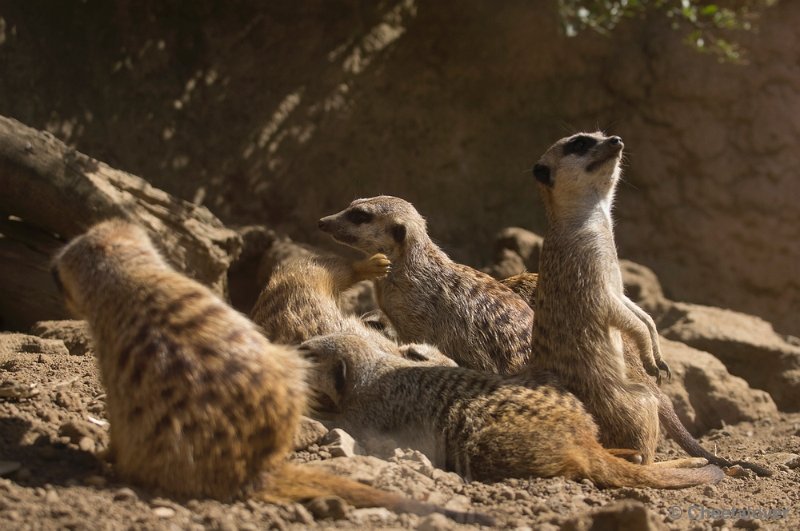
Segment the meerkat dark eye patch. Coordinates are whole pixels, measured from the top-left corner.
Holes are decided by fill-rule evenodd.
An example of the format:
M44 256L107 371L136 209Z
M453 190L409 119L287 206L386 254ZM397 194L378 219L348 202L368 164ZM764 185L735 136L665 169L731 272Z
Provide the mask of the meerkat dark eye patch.
M551 187L553 183L550 169L548 166L540 164L536 164L533 169L533 174L536 180Z
M391 232L394 239L397 243L402 243L406 236L406 227L401 224L396 224L391 228Z
M578 135L563 145L563 156L567 156L573 154L580 156L584 155L594 146L599 142L595 138L585 135Z
M372 214L363 210L356 208L350 210L346 212L345 218L350 222L354 224L358 225L370 222L373 218Z

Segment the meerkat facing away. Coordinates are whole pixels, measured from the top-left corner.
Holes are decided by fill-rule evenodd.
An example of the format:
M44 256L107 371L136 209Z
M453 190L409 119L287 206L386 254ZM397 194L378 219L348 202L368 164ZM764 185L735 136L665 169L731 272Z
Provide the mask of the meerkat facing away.
M537 354L528 364L534 370L552 370L568 389L581 399L599 424L602 443L613 448L625 444L641 452L645 464L652 461L659 436L658 399L647 387L629 380L622 345L622 332L635 340L643 369L660 379L660 369L670 373L660 354L657 332L651 318L625 295L613 233L611 210L624 145L618 136L607 137L600 133L580 133L558 141L545 152L533 170L545 207L548 225L540 256L533 348Z
M321 219L318 227L338 241L370 255L376 253L386 254L391 262L391 269L386 276L375 281L378 304L394 326L401 341L432 343L462 366L494 373L512 374L522 367L530 355L531 333L533 314L528 305L509 289L484 273L452 261L428 236L425 220L409 202L389 195L355 200L342 212Z
M724 475L718 467L711 465L693 469L651 465L636 465L613 455L597 441L597 427L578 399L547 375L510 378L457 367L423 366L382 352L360 336L340 334L314 338L302 344L299 351L311 362L309 384L314 391L325 395L337 407L333 412L346 427L361 438L377 432L387 434L428 454L436 464L455 471L468 479L483 480L562 476L573 479L587 478L602 486L621 486L677 488L719 481Z
M55 258L53 274L69 309L88 320L99 363L102 382L106 390L111 449L116 471L126 480L168 495L184 498L209 497L226 500L248 495L271 501L297 501L334 494L357 506L383 505L393 510L426 514L437 510L456 517L466 516L388 493L325 472L307 465L292 465L285 461L301 414L306 408L306 364L293 349L268 343L251 322L225 304L207 288L169 268L143 230L129 223L116 220L100 223L68 244Z

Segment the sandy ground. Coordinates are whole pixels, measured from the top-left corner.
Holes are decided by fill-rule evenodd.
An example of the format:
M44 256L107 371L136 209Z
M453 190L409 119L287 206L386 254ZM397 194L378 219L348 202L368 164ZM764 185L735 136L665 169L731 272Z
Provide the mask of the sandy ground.
M228 504L205 500L178 501L156 497L118 480L102 456L108 442L107 424L104 419L104 395L92 352L71 344L73 355L64 348L43 348L35 342L24 345L15 352L3 352L0 362L0 416L0 529L178 529L345 528L400 528L445 529L456 525L441 516L396 515L384 509L357 509L332 501L313 501L308 504L271 505L251 500ZM800 529L800 470L797 456L800 452L800 414L781 414L778 420L739 424L705 434L702 443L727 455L755 460L776 470L773 478L744 477L727 478L718 484L675 491L644 489L599 489L590 483L551 479L509 480L494 484L464 483L457 475L434 469L423 455L402 449L386 462L372 457L332 458L325 446L314 445L292 457L301 460L327 460L337 469L382 488L399 491L453 508L480 510L495 516L499 527L546 529L589 529L593 521L596 528L669 529ZM771 514L756 520L713 512L728 509L773 509ZM674 443L664 440L659 451L660 460L682 455Z

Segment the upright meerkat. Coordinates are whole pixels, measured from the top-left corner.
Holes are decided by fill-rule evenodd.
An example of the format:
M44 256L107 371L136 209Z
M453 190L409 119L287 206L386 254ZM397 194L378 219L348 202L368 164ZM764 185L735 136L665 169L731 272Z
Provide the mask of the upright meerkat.
M452 261L428 236L425 220L410 203L396 197L381 196L353 201L345 211L321 219L318 226L338 241L370 255L377 253L385 254L391 262L391 269L386 276L375 281L378 303L393 325L402 342L431 342L462 366L494 373L511 374L522 368L530 355L533 313L526 303L506 287L484 273Z
M737 465L753 470L758 474L764 476L772 475L771 471L759 465L745 461L737 460L729 460L713 454L704 448L700 443L685 427L677 415L671 400L658 386L656 382L645 372L640 361L635 345L627 335L623 335L623 349L626 365L628 378L637 383L645 385L658 400L658 413L660 425L673 440L691 456L705 459L710 463L721 467L728 468ZM536 291L538 280L538 273L522 273L499 281L509 287L528 302L535 311Z
M641 452L645 464L652 461L659 436L658 399L646 386L629 380L623 349L622 332L635 342L642 366L660 382L660 369L669 373L669 368L661 357L655 325L650 317L625 295L613 232L611 209L620 170L623 143L618 136L608 137L600 133L581 133L560 140L547 150L533 169L545 207L548 226L540 256L533 349L538 354L529 361L532 369L553 371L567 388L580 398L599 424L601 443L611 447L629 447Z
M332 475L311 466L285 463L300 416L306 408L306 364L293 349L270 344L249 321L200 284L170 269L141 228L118 220L101 223L67 245L56 257L53 272L69 309L88 320L99 363L102 381L106 391L112 455L119 475L136 484L182 498L212 497L223 501L247 495L271 501L297 501L325 495L337 495L357 506L382 505L394 510L424 514L443 510Z
M335 404L334 417L350 431L362 437L376 432L387 434L428 454L438 464L474 480L562 476L573 479L587 478L602 486L677 488L719 481L725 475L714 464L692 469L653 465L636 465L613 455L598 443L596 425L579 400L547 375L510 378L462 368L423 366L382 352L361 336L340 334L314 338L302 344L299 350L310 360L309 386L327 397L326 402Z

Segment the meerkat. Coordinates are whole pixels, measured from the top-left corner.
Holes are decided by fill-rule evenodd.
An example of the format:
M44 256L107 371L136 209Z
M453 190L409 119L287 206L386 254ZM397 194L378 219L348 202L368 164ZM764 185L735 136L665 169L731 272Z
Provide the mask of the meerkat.
M740 460L729 460L713 454L704 448L700 443L686 428L679 418L669 397L659 388L657 384L644 370L639 360L639 355L636 350L636 346L627 335L623 335L623 350L628 378L635 382L645 385L658 400L658 415L661 427L665 430L668 436L677 442L679 446L691 456L706 459L708 463L727 469L737 465L750 469L763 476L772 476L772 471L756 464ZM527 272L500 280L530 304L535 312L536 290L538 283L538 274Z
M363 260L351 262L334 255L323 256L313 253L291 253L282 251L282 245L279 241L272 253L278 256L270 278L260 295L251 312L251 319L262 328L270 341L281 344L295 345L314 336L338 332L363 333L369 335L376 341L386 341L385 337L354 316L345 315L338 304L341 293L361 280L370 280L385 275L389 269L389 261L384 255L376 254Z
M537 354L529 363L531 370L551 370L567 388L582 400L599 425L601 442L608 447L627 447L640 451L644 464L652 462L659 436L658 399L647 387L628 379L621 334L628 334L636 343L641 363L647 373L660 378L660 370L670 371L660 354L657 333L650 317L625 296L614 238L611 211L624 144L618 136L607 137L600 133L581 133L560 140L548 149L533 169L545 207L548 226L540 256L540 264L536 290L536 313L532 347Z
M397 511L425 514L436 511L457 517L470 516L447 511L330 474L308 465L296 465L285 462L299 419L307 406L306 364L293 349L271 344L248 319L233 310L207 288L170 268L141 228L123 221L115 220L100 223L68 244L54 259L53 274L69 309L88 320L106 393L112 455L118 475L137 485L179 498L209 497L225 501L248 495L273 502L302 500L334 494L357 506L384 506Z
M444 366L456 366L455 362L443 354L434 346L420 343L398 344L387 330L391 325L380 314L372 313L359 317L344 314L338 304L339 294L360 280L372 280L386 274L390 268L386 255L376 254L366 259L352 262L334 255L321 256L313 253L291 254L279 248L274 251L279 257L267 284L261 293L251 313L252 321L261 328L269 340L277 344L296 345L316 336L338 333L347 333L361 335L384 351L414 361L432 362Z
M320 219L318 227L338 241L370 255L377 253L385 254L391 262L391 269L386 276L375 280L376 294L380 308L389 318L401 341L432 343L461 366L494 373L509 374L523 367L530 354L533 313L526 303L510 290L486 274L451 260L428 236L425 220L409 202L389 195L353 201L346 210Z
M336 407L332 413L352 432L360 435L378 432L389 434L426 453L438 465L454 471L471 480L491 481L512 478L563 476L572 479L588 478L600 486L615 487L619 486L677 488L719 481L724 475L717 466L707 465L697 468L676 468L654 465L636 465L614 455L598 443L596 425L579 400L544 373L536 377L512 378L456 367L423 366L382 352L360 336L339 334L314 338L301 344L300 352L310 361L309 384L314 391L325 395Z

